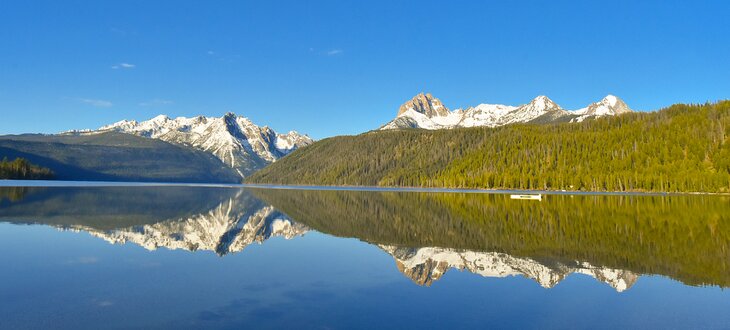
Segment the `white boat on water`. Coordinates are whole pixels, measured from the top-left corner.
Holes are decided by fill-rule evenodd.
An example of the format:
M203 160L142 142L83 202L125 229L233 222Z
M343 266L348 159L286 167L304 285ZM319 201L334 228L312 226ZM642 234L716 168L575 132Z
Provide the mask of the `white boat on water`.
M516 199L535 200L540 200L542 199L542 195L540 194L514 194L510 195L511 200L512 199Z

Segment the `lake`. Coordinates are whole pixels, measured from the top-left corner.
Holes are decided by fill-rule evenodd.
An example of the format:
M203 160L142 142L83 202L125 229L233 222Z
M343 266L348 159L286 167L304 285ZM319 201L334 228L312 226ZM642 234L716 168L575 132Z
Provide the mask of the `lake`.
M0 187L0 329L33 328L88 329L105 328L200 328L301 328L324 329L383 328L560 328L614 329L619 328L730 328L730 203L730 197L702 195L544 195L542 201L510 199L509 193L273 189L259 187L154 185Z

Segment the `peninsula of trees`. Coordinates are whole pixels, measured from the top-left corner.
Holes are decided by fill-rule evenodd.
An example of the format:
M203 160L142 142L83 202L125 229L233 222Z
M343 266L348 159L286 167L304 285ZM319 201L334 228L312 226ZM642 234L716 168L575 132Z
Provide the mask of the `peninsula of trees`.
M10 162L6 157L0 163L0 179L52 179L54 175L50 169L42 167L32 164L27 160L23 158L17 158Z

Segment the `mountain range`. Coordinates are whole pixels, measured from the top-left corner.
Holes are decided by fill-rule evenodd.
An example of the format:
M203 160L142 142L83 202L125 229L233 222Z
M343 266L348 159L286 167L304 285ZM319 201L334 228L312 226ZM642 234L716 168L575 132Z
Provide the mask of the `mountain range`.
M517 123L579 122L592 118L617 115L633 112L624 101L614 95L609 95L599 101L577 110L570 111L563 108L546 96L538 96L528 103L520 106L513 106L497 104L482 104L472 107L450 111L439 99L434 97L429 93L421 93L400 106L396 118L382 126L381 129L419 128L432 130L462 127L494 127Z
M229 112L222 117L208 117L200 116L191 118L179 117L174 119L164 115L160 115L149 120L140 122L132 120L125 120L88 132L80 132L84 134L94 134L102 132L114 131L146 137L186 146L210 153L235 170L241 177L245 177L286 155L300 147L314 143L311 138L295 131L291 131L285 134L281 134L266 126L258 126L247 118Z
M538 96L527 104L516 106L485 104L452 111L430 94L422 93L400 106L395 119L376 130L353 136L339 136L318 141L315 147L293 152L315 142L307 136L293 131L283 134L232 113L219 117L172 118L161 115L146 121L125 120L93 130L72 131L54 135L26 135L0 136L0 157L23 158L56 174L55 178L65 180L199 182L255 183L408 186L616 191L680 191L727 192L730 170L728 142L728 101L698 105L679 104L656 112L633 112L620 98L610 95L579 110L566 110L546 96Z
M125 120L93 130L76 130L53 134L32 134L0 136L0 158L24 158L53 172L56 179L65 180L112 181L149 181L176 182L239 183L247 176L301 147L313 143L312 139L295 131L281 134L266 126L258 126L248 119L233 113L228 113L221 117L213 117L173 118L163 115L144 121Z

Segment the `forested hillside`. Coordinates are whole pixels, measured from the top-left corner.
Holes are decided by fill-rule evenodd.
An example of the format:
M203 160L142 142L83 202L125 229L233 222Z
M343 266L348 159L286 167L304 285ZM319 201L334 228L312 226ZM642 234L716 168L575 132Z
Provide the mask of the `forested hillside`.
M184 182L216 182L235 183L240 182L240 178L232 169L210 154L183 146L122 133L109 132L100 134L84 135L43 135L37 134L0 136L0 159L4 157L11 159L22 157L32 163L54 171L54 179L65 180L109 181Z
M362 185L485 188L589 190L596 191L683 191L730 192L730 100L711 104L695 105L678 104L654 113L631 113L578 123L522 124L491 128L470 128L430 131L411 129L371 132L355 136L344 136L325 139L295 152L253 175L248 181L258 183L326 185Z

